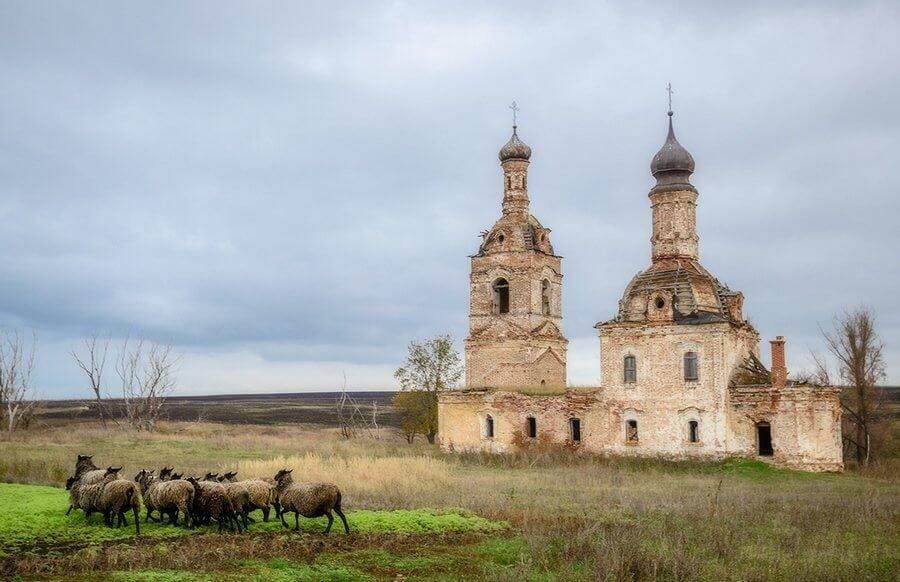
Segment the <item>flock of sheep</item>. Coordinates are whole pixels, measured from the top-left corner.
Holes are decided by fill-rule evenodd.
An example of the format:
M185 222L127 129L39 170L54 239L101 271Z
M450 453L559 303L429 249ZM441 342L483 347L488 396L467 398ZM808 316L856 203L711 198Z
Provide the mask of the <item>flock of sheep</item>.
M107 527L127 525L126 513L131 512L134 517L136 533L141 533L139 512L142 501L146 509L145 521L162 521L167 514L171 525L177 525L180 513L187 528L197 525L207 525L215 519L220 533L225 527L237 532L246 529L250 521L249 512L262 510L264 522L268 520L273 507L285 528L289 527L284 514L294 512L295 530L299 530L299 516L310 518L326 516L328 523L324 533L329 533L333 523L333 513L339 515L347 534L350 529L341 508L341 491L332 483L300 483L292 481L292 469L282 469L271 479L256 479L235 481L236 472L208 473L201 479L194 477L184 478L172 468L164 468L159 471L143 469L131 480L119 476L122 467L97 468L90 455L78 455L74 475L68 478L66 485L70 498L70 505L66 515L73 509L82 509L87 517L95 512L103 514Z

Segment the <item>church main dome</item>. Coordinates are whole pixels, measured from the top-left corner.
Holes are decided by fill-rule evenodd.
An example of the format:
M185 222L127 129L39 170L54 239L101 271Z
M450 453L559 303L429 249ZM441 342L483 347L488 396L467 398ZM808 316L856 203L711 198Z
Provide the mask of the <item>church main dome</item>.
M499 158L502 163L511 159L516 159L529 160L531 156L532 152L531 148L520 139L517 134L517 126L513 125L513 133L509 140L499 151Z

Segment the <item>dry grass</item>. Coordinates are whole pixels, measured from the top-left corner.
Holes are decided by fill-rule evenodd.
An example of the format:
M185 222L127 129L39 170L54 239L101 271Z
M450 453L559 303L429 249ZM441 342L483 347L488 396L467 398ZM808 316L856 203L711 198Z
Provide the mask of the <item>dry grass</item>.
M98 463L124 464L128 468L169 465L192 473L236 467L242 476L271 476L283 466L293 467L298 479L333 481L343 487L348 507L377 509L463 507L489 518L509 521L527 544L509 575L510 579L546 575L562 579L798 579L892 579L900 564L900 484L894 463L838 475L814 475L774 469L754 461L719 464L673 463L654 460L604 458L550 449L501 456L444 455L426 444L406 445L400 436L378 440L342 441L333 431L290 426L270 427L175 423L152 435L105 431L90 426L45 430L0 440L0 476L8 480L38 483L62 483L78 452L94 452Z
M427 456L381 457L366 455L343 457L309 452L304 455L281 456L269 459L241 460L236 465L239 476L244 478L257 477L273 477L277 471L283 468L293 468L293 478L298 481L331 481L338 485L344 493L347 504L352 504L355 499L380 497L388 490L393 495L412 498L419 497L423 488L440 489L447 487L453 482L450 465L444 461Z

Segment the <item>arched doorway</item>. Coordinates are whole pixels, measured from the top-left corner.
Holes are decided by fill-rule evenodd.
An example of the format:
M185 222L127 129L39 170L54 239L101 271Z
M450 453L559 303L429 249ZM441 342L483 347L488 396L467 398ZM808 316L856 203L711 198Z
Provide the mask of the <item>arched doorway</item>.
M771 425L767 422L760 422L756 424L758 456L772 456L774 453L772 441Z

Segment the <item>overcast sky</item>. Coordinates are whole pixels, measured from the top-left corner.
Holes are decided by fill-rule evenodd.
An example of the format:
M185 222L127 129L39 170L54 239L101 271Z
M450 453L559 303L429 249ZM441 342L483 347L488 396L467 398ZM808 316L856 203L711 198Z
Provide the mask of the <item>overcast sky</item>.
M392 371L402 362L408 341L450 331L461 349L467 326L469 256L499 214L502 184L496 151L510 136L510 101L518 100L520 135L534 149L529 179L533 213L553 231L555 250L564 257L564 330L569 339L569 382L581 385L597 384L600 348L592 324L610 318L629 279L650 262L649 161L666 137L666 82L673 83L676 133L695 158L701 260L719 279L746 295L745 311L762 335L764 361L773 335L786 335L790 370L807 367L809 350L820 347L817 330L843 308L866 303L876 311L892 382L900 382L900 269L898 265L900 194L900 2L462 3L233 3L2 2L0 15L0 327L38 335L36 386L48 398L88 394L68 352L88 333L172 342L182 355L178 389L183 393L324 390L340 386L344 371L352 388L395 388Z

